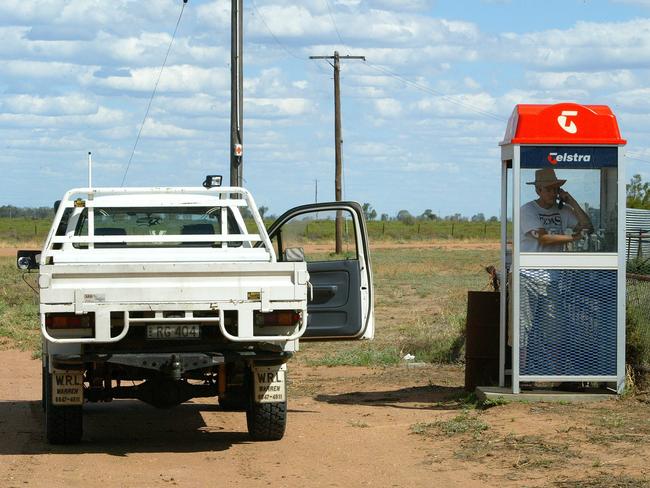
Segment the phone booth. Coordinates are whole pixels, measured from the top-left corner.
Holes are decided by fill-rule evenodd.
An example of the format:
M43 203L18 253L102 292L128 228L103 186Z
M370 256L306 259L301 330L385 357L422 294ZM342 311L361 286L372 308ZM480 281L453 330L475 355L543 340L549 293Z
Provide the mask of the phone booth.
M500 386L512 385L512 393L519 393L522 385L536 383L594 382L607 384L618 392L623 391L625 376L625 212L626 194L622 147L626 142L621 137L615 116L607 106L563 103L554 105L517 105L511 115L501 147L502 171L501 218L501 274L502 280L500 310Z

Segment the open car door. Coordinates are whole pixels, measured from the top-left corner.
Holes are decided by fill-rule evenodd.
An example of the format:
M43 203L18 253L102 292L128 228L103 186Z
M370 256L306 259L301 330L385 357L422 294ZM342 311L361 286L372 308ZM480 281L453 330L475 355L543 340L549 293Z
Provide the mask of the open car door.
M276 249L278 260L285 261L305 259L312 289L309 293L307 329L302 340L342 340L371 339L374 335L374 315L372 278L366 225L362 206L355 202L332 202L306 205L291 209L278 218L269 228L269 235ZM340 229L341 249L336 253L336 226Z

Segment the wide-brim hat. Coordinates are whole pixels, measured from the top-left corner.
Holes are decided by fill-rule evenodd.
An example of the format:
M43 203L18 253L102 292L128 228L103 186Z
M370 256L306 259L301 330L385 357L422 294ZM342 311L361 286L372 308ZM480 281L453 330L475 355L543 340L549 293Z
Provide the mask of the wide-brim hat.
M525 183L527 184L545 187L552 186L561 186L568 180L564 179L558 179L555 172L552 168L543 168L545 169L540 169L535 172L535 181Z

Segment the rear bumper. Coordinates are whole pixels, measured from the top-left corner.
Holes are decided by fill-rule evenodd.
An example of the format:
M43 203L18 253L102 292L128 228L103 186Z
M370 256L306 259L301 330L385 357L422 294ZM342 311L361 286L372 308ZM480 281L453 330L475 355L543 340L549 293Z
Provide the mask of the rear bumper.
M259 364L282 364L286 362L293 356L293 352L251 351L225 351L221 352L196 353L180 352L142 352L106 354L102 353L60 354L51 355L52 366L57 369L83 369L85 364L110 364L170 374L176 371L183 373L195 370L211 368L224 364L244 361Z

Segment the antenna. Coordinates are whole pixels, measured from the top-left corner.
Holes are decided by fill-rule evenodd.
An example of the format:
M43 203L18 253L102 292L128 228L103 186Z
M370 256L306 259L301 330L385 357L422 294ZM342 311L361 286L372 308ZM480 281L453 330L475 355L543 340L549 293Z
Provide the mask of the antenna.
M88 188L91 189L92 187L92 154L89 150L88 155Z

